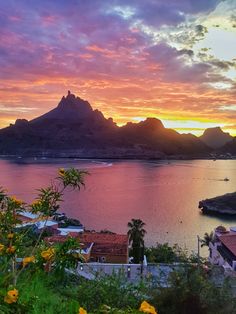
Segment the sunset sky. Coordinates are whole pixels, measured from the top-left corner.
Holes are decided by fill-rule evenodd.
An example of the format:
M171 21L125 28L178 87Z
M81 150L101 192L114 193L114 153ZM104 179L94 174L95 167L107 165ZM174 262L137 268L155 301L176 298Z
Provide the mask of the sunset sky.
M63 95L69 90L80 97L89 101L94 108L102 111L106 117L112 117L120 126L128 121L138 122L148 117L155 117L161 119L166 127L173 128L180 132L190 132L199 135L208 127L220 126L226 131L236 136L236 0L58 0L0 0L0 127L7 126L18 118L32 119L55 107Z

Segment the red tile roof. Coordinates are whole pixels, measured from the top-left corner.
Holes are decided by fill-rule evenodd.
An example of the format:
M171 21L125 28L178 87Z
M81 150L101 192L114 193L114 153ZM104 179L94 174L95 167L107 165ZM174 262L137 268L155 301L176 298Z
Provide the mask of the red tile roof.
M65 242L68 238L69 237L71 237L76 238L78 235L78 233L74 234L75 233L71 234L71 233L68 235L60 235L60 234L47 237L44 238L44 241L50 243L48 242L55 243L61 243Z
M230 234L226 234L219 237L219 239L236 257L236 234L228 233Z
M92 253L98 255L109 255L116 256L125 255L126 257L127 253L128 245L123 244L119 244L105 243L103 244L95 243L92 250Z
M119 234L109 234L105 233L89 232L85 232L78 235L78 237L81 242L92 242L102 244L109 243L115 245L117 244L122 245L127 245L128 241L128 237L127 235Z
M66 235L54 235L49 237L45 237L44 240L45 242L50 243L62 243L66 241L69 237L74 237L75 239L78 235L78 233L74 234L70 235L72 234ZM85 243L80 243L80 247L83 249L90 247L91 243L87 242Z
M128 247L128 236L119 234L110 234L91 232L85 232L80 234L76 233L71 233L68 235L54 235L50 237L45 238L44 240L49 243L53 243L64 242L70 236L77 238L80 242L82 247L86 247L92 243L95 243L92 249L92 253L98 255L112 255L114 256L127 255Z
M23 223L29 222L32 221L32 218L26 217L22 215L18 214L17 213L16 218L22 222Z

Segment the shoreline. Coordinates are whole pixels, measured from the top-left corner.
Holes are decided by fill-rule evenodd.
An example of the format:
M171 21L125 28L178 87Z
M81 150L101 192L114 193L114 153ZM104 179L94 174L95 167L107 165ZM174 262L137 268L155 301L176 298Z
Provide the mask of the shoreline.
M63 159L90 160L111 160L117 161L121 160L146 161L166 161L197 160L210 160L214 161L221 160L236 160L236 156L232 156L231 158L227 157L211 158L213 157L203 156L177 156L179 155L171 156L166 156L166 158L156 158L148 157L144 158L136 157L128 157L123 156L119 157L112 157L106 156L102 157L84 156L76 156L67 155L69 156L52 155L48 156L42 155L18 155L14 154L2 155L0 153L0 159L33 159L38 160L36 159L42 160Z

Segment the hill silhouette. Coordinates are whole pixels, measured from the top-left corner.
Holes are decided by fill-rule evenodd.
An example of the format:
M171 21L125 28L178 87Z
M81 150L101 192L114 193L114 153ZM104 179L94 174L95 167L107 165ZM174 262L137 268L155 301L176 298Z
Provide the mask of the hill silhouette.
M0 130L0 155L6 155L72 157L113 158L164 158L170 156L204 156L210 151L209 147L198 138L191 134L180 134L173 130L165 128L160 120L153 118L149 118L139 123L128 123L124 126L118 127L111 118L106 119L100 110L94 110L88 102L74 95L68 91L67 97L63 96L57 107L41 116L30 121L24 119L16 120L15 124Z
M202 136L200 136L200 139L207 145L212 148L216 148L215 149L222 147L227 143L231 141L232 141L233 137L228 133L223 132L221 128L219 127L215 127L213 128L209 128L205 130Z

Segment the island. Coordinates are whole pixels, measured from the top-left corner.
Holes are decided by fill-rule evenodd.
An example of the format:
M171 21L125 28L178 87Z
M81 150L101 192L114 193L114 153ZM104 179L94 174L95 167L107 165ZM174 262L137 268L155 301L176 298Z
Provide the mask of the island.
M199 202L199 206L198 206L204 214L210 214L231 215L236 215L236 192L232 193L228 193L221 196L213 197L215 198L206 199Z

